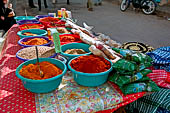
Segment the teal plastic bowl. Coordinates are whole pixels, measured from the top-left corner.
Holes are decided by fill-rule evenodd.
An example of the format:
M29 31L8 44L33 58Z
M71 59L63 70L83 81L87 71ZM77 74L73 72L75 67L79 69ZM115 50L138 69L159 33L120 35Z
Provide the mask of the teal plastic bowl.
M96 87L103 84L107 81L109 73L112 71L112 62L110 60L106 59L107 60L111 63L111 65L110 69L107 70L107 71L99 73L85 73L74 70L70 65L70 64L72 61L73 60L77 58L79 57L77 57L75 58L74 58L68 62L68 67L72 73L73 77L74 77L74 81L76 81L76 83L83 86L92 87Z
M90 55L91 53L89 49L90 45L82 43L67 43L69 44L65 44L61 46L61 55L62 55L67 58L68 61L71 60L71 59L79 56ZM67 50L69 49L82 49L86 52L88 53L84 54L82 54L76 55L63 53Z
M37 18L33 16L17 16L13 18L17 21L24 20L35 20Z
M35 34L37 34L37 36L43 36L47 35L47 31L46 30L38 29L25 29L27 30L22 30L17 32L17 34L21 39L24 38L29 37L34 37L32 36L28 36L22 34L28 32Z
M56 65L58 67L63 70L62 74L56 76L48 79L40 80L34 80L26 78L20 75L19 72L25 64L26 65L30 64L34 64L36 63L36 59L29 60L24 62L17 67L16 72L15 72L17 77L21 80L25 88L30 91L34 93L47 93L52 91L56 89L60 84L62 80L63 75L66 73L67 69L66 65L61 61L56 59L50 58L39 58L40 62L45 61L47 61L51 63Z

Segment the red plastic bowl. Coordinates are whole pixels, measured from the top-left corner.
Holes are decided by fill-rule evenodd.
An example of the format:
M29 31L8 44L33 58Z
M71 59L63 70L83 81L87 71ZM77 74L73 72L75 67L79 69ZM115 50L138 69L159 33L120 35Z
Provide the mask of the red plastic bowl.
M60 36L59 34L61 46L62 45L70 43L83 43L82 40L81 40L79 35L73 34L61 34ZM75 39L75 41L63 41L61 38L64 36L73 36Z
M61 21L59 21L55 23L49 23L47 26L47 28L52 28L61 27L65 27L65 24L66 22L59 20Z
M32 29L44 29L44 25L40 24L22 24L24 25L19 25L19 29L21 30ZM36 26L38 27L33 27Z
M55 23L59 21L59 19L58 18L50 17L46 17L44 18L40 18L39 20L46 28L47 26L47 25L51 23Z

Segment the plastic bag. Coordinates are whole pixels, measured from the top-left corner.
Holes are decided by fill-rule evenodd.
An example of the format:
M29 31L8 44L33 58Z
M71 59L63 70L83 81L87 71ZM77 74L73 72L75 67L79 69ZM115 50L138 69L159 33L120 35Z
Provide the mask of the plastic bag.
M126 84L134 82L141 79L148 74L152 72L152 71L148 69L145 69L137 73L132 76L130 76L126 75L126 76L118 74L114 74L114 75L109 77L109 80L113 82L119 86L121 87Z
M120 88L125 95L128 94L136 93L146 91L147 92L151 92L158 91L161 89L152 81L144 81L146 82L134 83L128 84L122 87L120 87Z

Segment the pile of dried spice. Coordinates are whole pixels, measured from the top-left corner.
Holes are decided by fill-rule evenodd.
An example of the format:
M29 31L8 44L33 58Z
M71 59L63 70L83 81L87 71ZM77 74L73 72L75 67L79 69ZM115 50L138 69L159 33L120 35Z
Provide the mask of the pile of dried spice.
M60 74L62 74L62 70L53 64L46 61L41 62L38 64L40 64L40 68L43 73L43 79L40 75L39 69L37 64L30 64L26 66L22 66L24 67L20 70L19 74L24 77L27 78L35 80L38 80L51 78Z
M72 62L70 64L71 67L77 71L87 73L98 73L108 71L106 70L110 69L111 65L111 63L107 60L105 58L93 55L88 55L90 56L81 56L76 59L72 60Z
M34 39L30 39L25 42L21 42L22 44L27 45L42 45L48 43L48 41L42 38L32 38Z

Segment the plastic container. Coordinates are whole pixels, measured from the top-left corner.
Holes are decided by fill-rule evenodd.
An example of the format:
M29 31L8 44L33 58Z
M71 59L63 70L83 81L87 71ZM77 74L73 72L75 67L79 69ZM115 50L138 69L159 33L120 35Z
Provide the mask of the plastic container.
M59 19L58 18L50 17L46 17L44 18L40 18L39 20L47 29L48 24L53 23L55 23L59 21Z
M52 43L52 41L47 38L49 37L41 36L31 36L33 37L28 37L20 39L18 42L19 45L23 47L27 47L38 46L50 46ZM41 45L25 45L21 43L24 42L25 42L31 39L35 39L33 38L42 38L48 41L48 43Z
M46 30L38 29L28 29L26 30L18 31L17 34L21 39L24 38L28 37L32 37L33 36L28 36L22 34L28 32L35 34L37 34L37 36L46 36L47 35L47 31Z
M71 60L71 59L79 56L90 55L91 53L89 49L90 45L82 43L70 43L68 44L62 45L61 48L61 55L62 55L67 58L68 61ZM82 54L76 55L63 53L67 50L69 49L82 49L86 52L88 53L84 54Z
M67 44L70 43L83 43L81 40L79 35L73 34L60 34L59 37L61 38L63 36L72 36L77 40L73 42L63 42L61 39L60 41L61 45Z
M37 19L33 16L17 16L13 18L17 21L24 20L33 20Z
M61 21L59 21L55 23L49 23L47 26L47 28L52 28L61 27L65 27L65 24L66 22L59 20Z
M16 58L20 59L18 60L27 61L32 59L25 59L19 56L18 57L18 53L19 53L25 49L25 48L21 49L16 53ZM55 58L57 55L57 53L55 53L51 56L47 58ZM64 59L65 60L66 59L60 58L62 59L58 59L64 62L65 63Z
M35 16L38 21L40 18L50 17L54 17L51 15L39 15Z
M85 86L91 87L95 87L103 84L107 81L109 73L112 71L112 66L107 71L99 73L85 73L74 70L70 65L70 64L72 61L73 60L79 57L76 57L74 58L68 62L68 67L72 73L73 76L75 81L80 85ZM111 64L112 65L112 62L111 61L107 59Z
M19 72L25 64L26 65L30 64L34 64L36 63L36 59L25 61L27 62L24 62L17 67L16 72L15 72L17 77L22 80L22 82L25 88L30 91L36 93L47 93L52 91L56 89L60 84L62 80L63 75L66 73L67 69L66 65L61 61L56 59L48 58L39 58L40 62L45 61L47 61L51 63L56 65L58 67L63 70L62 74L56 76L48 79L40 80L34 80L26 78L20 75Z
M37 24L41 23L37 20L22 20L15 22L20 25L25 24Z
M44 29L44 25L40 24L21 24L23 25L19 25L19 29L21 30L32 29Z

